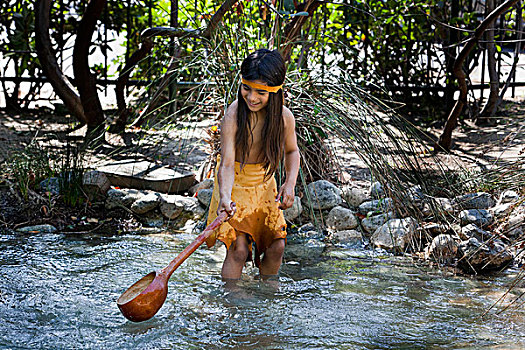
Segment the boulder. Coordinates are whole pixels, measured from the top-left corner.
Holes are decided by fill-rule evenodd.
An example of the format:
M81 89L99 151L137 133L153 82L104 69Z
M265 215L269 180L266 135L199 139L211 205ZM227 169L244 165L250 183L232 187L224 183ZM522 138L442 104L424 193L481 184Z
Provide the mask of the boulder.
M337 244L347 246L352 246L363 245L363 237L360 231L354 230L344 230L342 231L338 231L333 233L328 237L328 241L333 244Z
M120 208L122 206L129 208L136 200L141 194L139 190L126 188L120 189L113 188L113 189L108 190L106 199L105 204L105 208L108 209Z
M495 202L489 193L483 192L479 192L475 193L471 193L455 197L453 200L453 205L459 209L487 209L494 206Z
M331 183L325 180L318 180L307 185L306 191L307 195L302 198L302 204L310 208L317 209L330 209L342 203L341 191L337 187Z
M493 215L488 210L484 209L468 209L460 212L459 215L460 221L463 226L470 224L475 224L479 227L485 227L493 223L494 219Z
M206 208L208 208L209 207L213 192L213 188L204 188L197 191L197 198L200 203Z
M497 239L484 243L483 243L473 237L465 241L462 241L459 246L461 258L459 261L459 266L465 271L469 273L477 273L502 269L512 262L513 258L512 254L505 246L501 240Z
M179 195L161 195L160 210L163 216L171 220L176 219L179 224L184 224L188 219L197 220L201 219L205 215L206 211L201 207L197 198L193 197L187 197Z
M330 211L326 219L326 224L328 228L338 231L344 230L355 229L358 225L358 220L353 211L346 208L340 206L336 206Z
M425 200L422 211L423 215L428 216L436 214L438 215L446 213L447 214L454 214L454 208L451 200L447 198L435 197L427 197Z
M283 211L284 216L286 220L291 221L295 219L301 215L303 210L300 197L296 196L295 196L293 205L289 208Z
M385 192L383 187L381 183L377 181L371 184L369 191L371 197L375 199L379 199L385 197Z
M199 191L203 189L213 189L214 185L214 180L210 178L208 179L206 179L195 185L189 188L188 193L192 196L196 194Z
M286 259L303 260L311 260L320 257L324 250L327 244L315 239L310 239L310 240L296 244L287 244L285 250L284 255Z
M133 203L130 208L134 212L137 214L144 214L157 208L160 202L161 197L158 193L150 191L141 191L138 197Z
M459 248L457 243L451 235L441 234L433 238L431 245L425 250L425 257L442 263L448 263L453 262L456 257L457 257Z
M525 231L525 204L515 207L509 215L509 217L506 228L505 233L508 237L516 238L524 235Z
M83 189L86 194L91 201L98 200L102 200L107 197L107 193L110 188L110 182L106 175L102 172L96 171L89 171L83 174Z
M393 202L391 198L385 198L383 199L375 200L363 202L358 208L359 213L363 215L367 215L371 212L374 213L385 212L393 210L394 206L393 207Z
M358 207L362 203L370 199L369 191L361 188L356 188L349 186L344 186L342 189L342 197L347 204L351 207Z
M370 239L370 242L375 246L389 250L399 250L404 251L408 246L416 232L418 226L417 221L413 218L409 217L402 219L392 219L387 222L376 230Z
M19 227L16 231L18 232L25 233L52 233L57 231L57 228L51 225L47 224L46 224L41 225L28 226L20 228Z
M390 211L391 212L384 213L377 215L366 217L361 221L361 225L362 225L364 231L371 234L373 233L380 227L389 220L395 218L396 214L395 213Z

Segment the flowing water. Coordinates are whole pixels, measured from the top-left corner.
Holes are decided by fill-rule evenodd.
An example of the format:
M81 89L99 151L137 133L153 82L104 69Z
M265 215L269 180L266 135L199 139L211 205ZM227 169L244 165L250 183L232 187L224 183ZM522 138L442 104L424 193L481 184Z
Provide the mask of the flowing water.
M1 233L0 238L0 348L5 349L356 349L525 349L524 311L522 306L498 315L492 311L485 317L480 317L506 290L516 271L488 278L457 277L418 267L403 258L373 256L371 252L336 250L330 252L330 258L304 264L289 261L283 264L280 282L261 282L256 279L256 269L250 268L236 287L225 286L219 277L224 250L199 249L176 271L170 281L167 301L154 318L142 323L130 323L120 313L115 302L119 295L138 279L152 270L163 267L195 237L187 234L122 235L118 236L52 234L23 235L16 233ZM516 289L512 293L519 294L524 290Z

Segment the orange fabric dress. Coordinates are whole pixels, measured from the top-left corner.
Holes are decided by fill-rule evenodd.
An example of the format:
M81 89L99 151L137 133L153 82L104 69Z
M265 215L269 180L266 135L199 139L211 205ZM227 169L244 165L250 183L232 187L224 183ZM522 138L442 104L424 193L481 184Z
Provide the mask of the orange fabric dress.
M286 238L286 224L282 211L278 208L279 204L275 199L277 192L276 180L273 176L264 181L265 170L262 164L247 164L241 169L241 163L235 162L235 175L231 198L236 203L237 213L229 220L223 223L206 241L208 247L212 247L218 240L222 241L228 250L239 233L246 234L249 241L255 243L255 254L254 259L257 266L259 266L260 257L275 239ZM214 179L214 188L210 204L207 224L211 223L217 216L217 211L219 199L219 188L217 174L220 162L220 156L218 159Z

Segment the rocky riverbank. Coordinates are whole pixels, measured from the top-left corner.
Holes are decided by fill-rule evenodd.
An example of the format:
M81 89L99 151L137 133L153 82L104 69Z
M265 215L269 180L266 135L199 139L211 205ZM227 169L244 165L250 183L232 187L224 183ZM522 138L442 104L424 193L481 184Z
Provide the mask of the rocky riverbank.
M292 207L283 212L289 224L286 259L304 260L320 257L328 246L337 246L352 249L357 248L381 249L396 254L409 254L416 258L440 264L457 267L468 273L480 273L502 269L513 264L522 265L525 261L525 254L521 246L525 237L525 195L508 189L496 195L484 192L469 193L451 198L431 197L416 186L407 189L405 193L394 198L388 196L381 183L371 183L369 188L346 186L339 188L325 179L308 184L302 193L302 198L297 196ZM185 195L165 194L153 191L111 187L103 173L91 172L85 174L85 191L94 199L102 203L107 213L123 211L131 215L137 223L140 230L169 229L192 231L203 228L207 210L213 189L213 181L208 179L190 188ZM50 224L17 228L22 232L53 231L57 229Z

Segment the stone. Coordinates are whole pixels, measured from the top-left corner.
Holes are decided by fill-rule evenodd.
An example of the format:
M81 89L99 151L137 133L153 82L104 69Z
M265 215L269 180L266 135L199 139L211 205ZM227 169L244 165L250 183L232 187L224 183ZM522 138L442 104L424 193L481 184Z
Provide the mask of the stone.
M354 230L345 230L341 231L338 231L331 234L328 239L331 243L336 244L348 246L352 246L363 245L363 237L360 231Z
M470 238L474 237L481 242L487 241L488 240L492 238L493 236L492 234L480 228L474 224L469 224L461 228L461 232L460 237L465 240L467 240Z
M452 231L451 227L444 224L430 222L422 225L421 230L427 233L432 237L435 237L442 234L447 234L451 231Z
M389 212L385 213L382 213L382 214L365 217L361 222L361 227L362 225L364 231L371 234L374 232L381 226L389 220L395 218L395 215L396 216L394 212Z
M108 209L121 208L121 206L130 207L140 195L140 191L135 189L128 189L126 188L120 189L112 188L107 193L107 197L105 203L105 208Z
M518 202L520 198L519 194L515 191L511 190L506 190L501 193L497 202L499 205L504 204L513 203Z
M356 188L349 186L344 186L342 189L342 197L345 202L351 207L358 207L362 203L366 201L371 199L370 195L368 190L360 188Z
M390 198L386 198L382 199L363 202L358 208L359 213L363 215L368 215L370 212L375 213L386 212L391 210L394 208L392 199Z
M318 180L307 185L306 192L307 195L305 195L302 200L304 206L315 209L330 209L342 203L341 191L337 187L331 183L325 180Z
M25 233L52 233L57 231L57 228L51 225L47 224L42 224L44 225L38 225L30 226L19 228L15 231Z
M306 243L294 244L287 244L285 250L284 255L286 259L307 260L315 259L320 257L324 250L327 244L315 239L309 239Z
M296 196L295 195L293 205L289 208L284 210L283 213L286 220L291 221L292 221L297 218L301 215L303 210L300 197Z
M381 183L377 181L372 183L369 190L370 196L374 199L379 199L385 197L385 192L383 187Z
M458 254L459 246L451 235L441 234L433 238L431 245L425 250L425 257L439 262L446 263L444 262L450 263L456 258Z
M338 231L345 230L353 229L357 227L359 223L357 218L354 213L354 212L346 208L339 206L335 206L337 207L332 208L328 215L326 219L326 224L328 228Z
M214 185L214 180L210 178L208 179L206 179L195 185L189 188L188 193L192 196L199 191L203 189L213 189Z
M188 219L197 220L201 219L207 212L201 207L197 198L193 197L187 197L179 195L162 195L160 203L160 210L163 216L169 219L180 219L180 224L184 224Z
M164 220L162 215L154 212L148 212L143 216L141 217L141 221L148 227L160 227L164 225Z
M204 188L197 191L197 198L199 202L207 208L209 207L211 200L213 192L213 188Z
M453 205L459 209L487 209L494 206L495 202L489 193L483 192L479 192L475 193L471 193L455 197L453 200Z
M59 195L60 193L60 182L58 177L51 177L49 178L44 180L40 182L40 188L45 192L49 192L55 195Z
M416 232L418 226L417 221L413 218L409 217L402 219L392 219L388 221L374 232L370 239L370 242L377 247L389 250L399 250L403 251L407 248Z
M85 172L83 176L83 189L86 194L91 201L98 200L102 200L107 197L107 193L110 188L110 181L104 173L95 170Z
M432 215L453 214L454 212L454 208L451 200L447 198L435 197L427 197L425 200L422 211L423 215L428 216Z
M514 205L513 203L505 203L494 206L494 207L489 209L496 219L499 219L504 217L508 215L512 212Z
M494 219L493 215L488 210L484 209L468 209L460 212L459 215L460 221L463 226L470 224L475 224L479 227L485 227L493 223Z
M523 203L522 205L515 207L509 216L505 233L509 237L519 237L525 233L525 206Z
M459 261L459 266L465 271L469 273L477 273L501 269L509 265L513 261L513 256L509 250L505 246L501 240L497 239L484 243L481 242L474 237L460 243L459 247L462 258Z
M161 198L160 194L153 192L142 191L138 197L133 203L130 208L134 212L137 214L144 214L153 210L157 208L160 202Z

